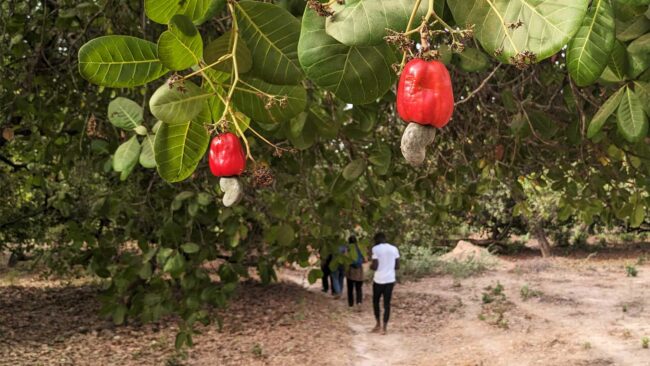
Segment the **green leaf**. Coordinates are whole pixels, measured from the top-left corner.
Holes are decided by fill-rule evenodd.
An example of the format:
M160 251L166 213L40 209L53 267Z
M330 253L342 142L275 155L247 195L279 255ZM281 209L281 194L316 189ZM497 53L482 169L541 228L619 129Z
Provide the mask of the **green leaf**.
M205 62L209 65L214 63L221 57L232 52L234 38L231 31L228 31L210 43L205 49L204 54ZM247 73L252 67L252 55L245 42L239 37L237 44L236 55L238 70L239 74ZM227 73L232 73L232 57L212 67L213 69Z
M620 82L625 80L626 78L628 67L628 62L627 53L625 48L623 44L618 41L614 41L614 46L611 53L608 61L608 65L605 70L601 76L601 79L608 82Z
M206 152L209 142L209 135L204 125L196 122L181 122L179 123L167 123L163 124L156 135L154 144L155 158L159 175L164 179L170 182L178 182L183 180L190 176L194 171L199 162Z
M121 304L120 304L118 305L117 305L112 314L113 323L117 325L120 325L124 323L125 318L127 311L127 307Z
M139 104L129 99L122 97L118 97L110 102L108 108L108 117L110 122L116 127L129 131L134 129L142 124L143 120L143 109Z
M157 47L160 60L166 67L172 70L183 70L200 63L203 52L203 42L200 34L187 16L178 14L173 16L169 25L169 30L163 32L159 38Z
M642 203L638 203L635 208L633 213L630 218L630 226L634 228L636 228L640 226L643 222L645 218L645 208L643 204Z
M391 65L397 61L394 54L388 45L384 43L377 46L346 46L341 44L325 32L325 19L312 10L306 8L302 23L302 29L298 46L298 55L300 63L308 78L317 85L332 92L343 101L353 104L366 104L374 101L381 97L391 88L395 81L395 77Z
M459 66L463 71L470 72L479 72L484 70L489 67L489 60L487 55L479 49L471 47L468 47L461 53L457 55L459 62Z
M152 20L157 23L164 24L168 24L172 17L177 14L181 14L185 15L197 25L202 23L214 16L224 8L227 0L145 0L144 3L146 15Z
M392 158L392 152L389 146L385 144L382 144L375 147L369 157L369 162L375 166L375 172L380 175L384 175L387 174Z
M349 163L344 169L342 173L343 178L349 181L353 181L357 179L362 175L366 168L366 162L362 159L356 159Z
M644 138L647 134L648 128L648 120L644 110L638 97L634 91L627 86L626 89L618 109L617 116L618 129L626 140L630 142L637 142Z
M633 79L637 77L650 66L650 32L644 35L631 42L627 49L629 64L629 68L628 73L629 77Z
M384 42L384 38L387 34L386 28L401 32L405 30L413 8L416 2L415 0L347 0L343 5L336 3L331 6L334 15L327 18L326 27L327 33L341 43L350 46L368 46L377 45ZM427 1L421 1L415 19L419 19L426 14L428 6Z
M151 135L147 135L142 142L142 149L140 153L139 159L139 163L145 168L155 168L156 164L154 150L154 146L155 136Z
M275 123L291 119L306 109L306 90L302 86L282 85L278 85L270 84L258 79L250 78L242 78L237 86L233 95L233 103L239 110L256 121L264 123ZM262 96L258 95L256 89L275 97L274 102L267 108L268 100ZM286 105L282 105L282 101L286 101Z
M276 240L279 245L284 246L288 246L294 241L295 232L292 226L288 224L283 224L277 228Z
M150 279L152 274L152 268L151 263L147 262L146 262L144 263L143 263L138 272L138 275L141 279L146 280Z
M187 333L183 332L179 332L176 336L175 341L175 346L176 350L180 350L183 346L183 345L188 343L188 337Z
M139 126L137 126L134 130L135 133L140 136L146 136L148 132L147 128L145 126L141 125Z
M615 26L613 10L610 4L609 0L595 0L592 4L590 9L584 19L580 28L577 33L568 45L567 54L567 67L571 76L579 86L586 86L595 82L602 73L607 65L607 61L614 46L614 42L615 38L614 33Z
M184 256L179 253L175 253L174 255L167 260L163 268L163 271L169 273L174 277L178 277L185 269L185 261Z
M266 81L274 84L293 85L298 84L304 77L302 70L298 61L297 48L300 31L300 22L287 11L273 4L253 1L240 1L236 6L236 15L238 19L240 30L240 34L246 42L254 60L253 73Z
M182 249L185 253L190 254L196 253L200 250L200 246L198 244L194 243L186 243L181 246Z
M475 35L487 53L494 55L497 50L502 51L496 57L503 62L514 63L515 59L525 51L533 52L538 62L560 51L574 35L582 23L589 1L585 0L547 0L543 1L537 0L448 0L448 4L457 24L475 24ZM520 26L513 30L509 26L520 21L524 23Z
M650 30L650 20L643 14L639 14L639 15L629 20L625 20L616 18L616 38L622 42L626 42L635 39L644 34Z
M610 115L617 109L623 96L624 88L620 88L620 89L610 96L607 101L603 104L594 116L591 121L589 125L587 133L587 137L591 139L598 134L607 120Z
M115 153L113 160L113 169L117 172L121 172L132 169L137 163L140 152L141 147L138 141L137 136L134 136L119 146Z
M648 116L650 116L650 82L635 81L634 83L635 87L635 91L640 100L642 105Z
M98 85L112 87L131 87L145 84L160 77L168 71L158 59L156 45L148 41L129 36L112 35L95 38L88 42L81 47L78 54L80 74L87 80Z
M318 131L312 120L308 118L308 112L302 112L301 114L287 122L287 137L296 148L300 150L304 150L312 146L316 139Z
M323 277L323 273L321 269L315 268L313 269L311 269L308 275L308 280L310 284L314 284L317 280L322 278Z
M157 118L166 123L176 123L185 122L192 119L198 115L201 111L208 98L213 95L189 81L185 81L182 85L176 84L170 88L166 83L160 86L152 96L149 102L151 113Z

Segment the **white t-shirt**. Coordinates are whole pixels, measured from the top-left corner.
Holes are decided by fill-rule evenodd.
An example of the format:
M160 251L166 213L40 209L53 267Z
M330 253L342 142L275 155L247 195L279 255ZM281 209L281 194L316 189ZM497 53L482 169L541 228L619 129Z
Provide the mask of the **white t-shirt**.
M384 284L393 283L396 281L395 266L395 260L400 257L398 249L391 244L385 243L375 245L372 249L372 259L378 261L378 267L374 274L374 282L378 284Z

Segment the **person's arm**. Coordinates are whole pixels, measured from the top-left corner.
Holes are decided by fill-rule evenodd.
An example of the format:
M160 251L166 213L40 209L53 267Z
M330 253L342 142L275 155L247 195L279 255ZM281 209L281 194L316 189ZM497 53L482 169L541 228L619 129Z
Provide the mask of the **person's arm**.
M396 258L395 261L395 270L398 270L400 266L400 262L399 258Z
M378 261L377 259L373 259L370 267L371 270L376 271L378 267Z

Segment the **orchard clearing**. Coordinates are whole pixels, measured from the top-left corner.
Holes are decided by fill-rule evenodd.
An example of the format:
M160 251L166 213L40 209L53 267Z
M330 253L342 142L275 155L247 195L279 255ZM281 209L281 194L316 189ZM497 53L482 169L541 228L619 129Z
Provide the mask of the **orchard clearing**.
M224 318L221 331L217 326L204 327L194 338L195 346L178 354L173 347L177 329L173 319L153 324L117 326L99 316L98 284L90 280L63 279L46 281L19 269L2 268L0 282L0 365L352 365L648 365L650 350L642 348L642 338L650 335L650 277L649 244L645 243L590 253L578 253L546 259L534 255L520 254L495 258L499 263L494 269L462 279L446 275L428 276L415 281L403 281L395 289L389 334L384 336L368 333L373 324L369 282L364 285L363 313L349 311L345 298L334 300L320 291L320 282L308 285L307 270L290 268L279 270L280 282L264 287L253 280L242 283ZM634 266L637 276L627 276L626 266ZM500 284L504 288L501 296L494 291ZM472 249L464 245L461 252L466 253Z

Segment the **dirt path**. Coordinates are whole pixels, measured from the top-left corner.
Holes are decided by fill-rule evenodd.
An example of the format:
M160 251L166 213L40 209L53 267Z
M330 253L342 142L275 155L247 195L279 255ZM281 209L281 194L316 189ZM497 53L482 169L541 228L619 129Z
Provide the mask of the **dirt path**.
M389 334L385 336L368 333L374 324L369 294L366 295L363 313L341 311L352 334L349 349L349 361L329 360L324 364L343 365L482 365L486 366L531 365L602 366L608 365L633 366L650 366L650 350L641 348L641 339L650 335L650 265L638 266L639 277L626 277L623 261L588 262L581 260L556 259L548 261L534 259L518 261L515 269L491 271L476 277L462 280L460 287L451 277L437 277L396 285ZM502 323L492 322L493 304L484 304L483 295L487 286L495 286L498 282L504 287L503 318ZM286 276L286 280L298 283L313 292L320 292L319 283L310 286L294 271ZM520 294L525 286L532 295L527 298ZM347 309L345 301L340 299L339 307Z

